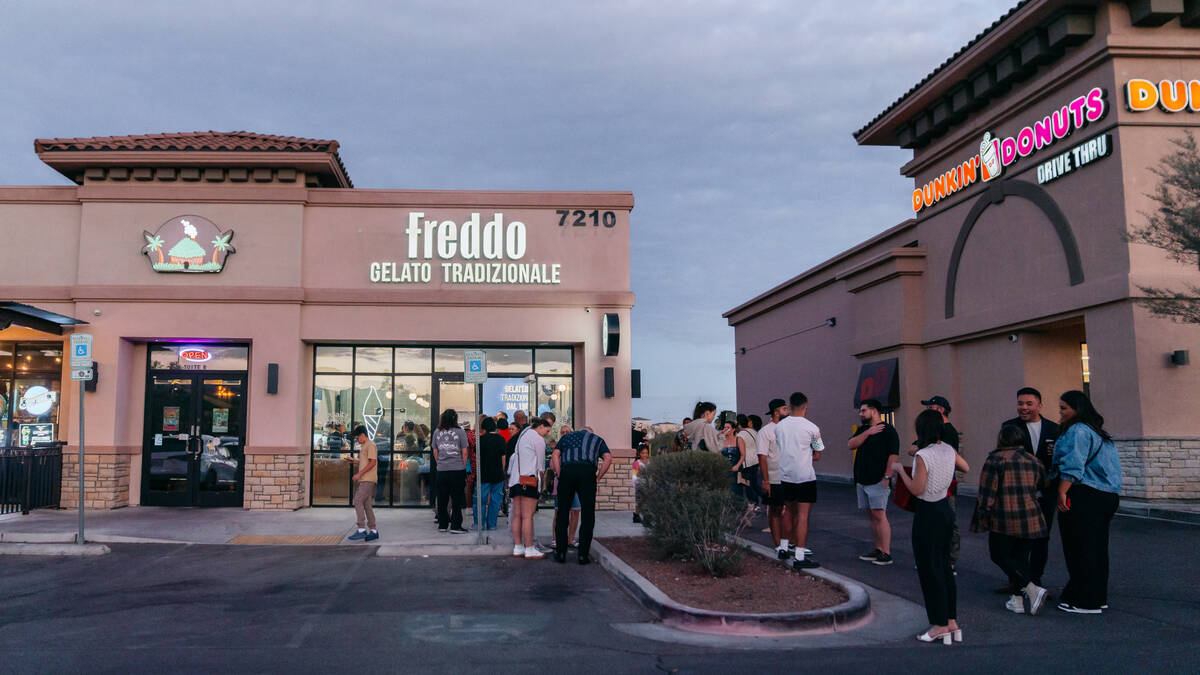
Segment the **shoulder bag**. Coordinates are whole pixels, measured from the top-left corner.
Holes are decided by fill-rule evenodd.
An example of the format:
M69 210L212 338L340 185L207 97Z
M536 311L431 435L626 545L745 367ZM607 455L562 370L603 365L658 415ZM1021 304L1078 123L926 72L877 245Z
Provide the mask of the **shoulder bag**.
M898 507L906 511L913 512L916 508L916 498L909 490L906 483L902 479L897 479L893 488L892 501ZM901 467L905 474L911 478L912 474L911 468L907 467Z

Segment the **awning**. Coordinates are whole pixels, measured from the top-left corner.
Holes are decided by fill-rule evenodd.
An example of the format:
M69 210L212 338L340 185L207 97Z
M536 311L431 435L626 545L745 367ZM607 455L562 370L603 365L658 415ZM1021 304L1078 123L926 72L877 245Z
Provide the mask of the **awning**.
M0 331L14 325L22 326L47 333L62 335L64 326L73 326L87 324L87 322L32 306L14 302L0 302Z

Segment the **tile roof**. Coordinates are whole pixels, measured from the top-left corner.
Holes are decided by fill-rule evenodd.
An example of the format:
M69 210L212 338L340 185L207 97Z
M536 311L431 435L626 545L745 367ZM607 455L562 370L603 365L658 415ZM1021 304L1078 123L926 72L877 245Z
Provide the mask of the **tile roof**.
M336 153L339 146L337 141L312 139L288 136L258 134L244 131L224 132L195 132L77 138L36 139L35 152L74 151L271 151L296 152L329 152Z
M912 95L939 73L950 65L968 50L990 34L1014 14L1033 0L1020 0L1016 5L978 34L974 38L917 83L869 122L852 135L856 139L868 129Z

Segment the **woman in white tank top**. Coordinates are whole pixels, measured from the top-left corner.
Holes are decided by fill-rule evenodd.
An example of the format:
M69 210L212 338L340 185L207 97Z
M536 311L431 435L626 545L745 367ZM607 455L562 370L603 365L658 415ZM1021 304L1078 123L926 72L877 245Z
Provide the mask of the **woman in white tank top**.
M930 627L916 638L925 642L939 640L948 645L962 640L962 632L957 622L956 588L951 561L951 545L955 515L945 499L956 469L969 472L969 466L953 448L941 441L943 420L939 411L925 410L917 418L915 424L919 449L916 454L911 479L898 462L893 464L894 471L917 499L912 531L912 544Z

